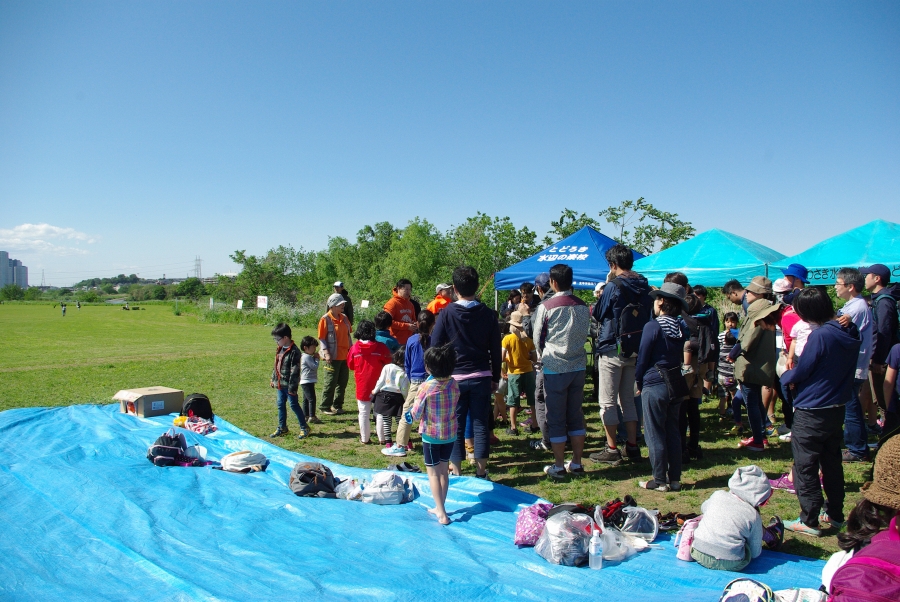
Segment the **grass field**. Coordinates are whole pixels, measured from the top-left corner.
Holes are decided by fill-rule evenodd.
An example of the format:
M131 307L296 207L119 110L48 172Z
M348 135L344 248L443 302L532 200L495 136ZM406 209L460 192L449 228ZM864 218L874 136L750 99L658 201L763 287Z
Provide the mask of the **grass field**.
M265 437L276 428L275 395L268 385L274 357L274 345L266 326L199 323L193 315L176 316L170 306L152 305L140 311L124 311L118 306L70 306L64 319L58 306L6 303L0 305L0 411L20 407L107 403L119 389L160 385L209 394L216 414L259 437ZM586 462L587 476L554 483L541 472L551 455L529 450L526 436L508 437L498 428L501 444L493 448L489 468L492 480L539 495L553 502L572 501L595 504L631 493L640 505L665 511L698 512L701 503L717 488L725 487L736 466L756 463L773 478L789 468L791 460L790 445L776 442L765 454L755 455L736 449L737 438L724 436L713 402L702 406L704 459L687 465L683 476L684 490L676 494L638 490L637 479L650 477L648 460L612 468ZM311 438L301 441L291 437L273 440L282 447L336 462L370 468L385 468L392 461L380 453L377 445L360 445L355 411L338 417L320 416L326 423L314 427ZM823 559L837 549L834 535L817 539L787 535L784 551ZM796 497L779 490L762 510L765 523L775 513L786 520L796 518L800 510ZM845 465L846 492L845 513L856 504L868 465ZM587 454L602 448L597 404L585 405L588 427ZM352 410L354 385L351 377L347 407ZM313 331L297 329L294 334L295 341ZM413 454L405 460L422 465L420 455Z

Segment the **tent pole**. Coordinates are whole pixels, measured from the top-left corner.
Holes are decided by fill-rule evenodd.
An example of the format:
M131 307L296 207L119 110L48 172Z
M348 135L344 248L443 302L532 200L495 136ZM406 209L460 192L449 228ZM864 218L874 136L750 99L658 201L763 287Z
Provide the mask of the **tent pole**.
M495 288L495 311L498 311L498 292Z

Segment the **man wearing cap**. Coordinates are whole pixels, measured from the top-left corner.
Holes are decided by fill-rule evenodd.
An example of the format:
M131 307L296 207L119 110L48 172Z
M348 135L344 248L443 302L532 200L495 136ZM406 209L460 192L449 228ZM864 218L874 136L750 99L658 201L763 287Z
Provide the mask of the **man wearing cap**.
M353 324L354 316L354 310L351 298L342 281L336 281L333 286L334 292L340 294L345 301L344 314L350 322L351 326Z
M432 312L435 316L451 302L452 302L452 285L445 283L441 283L436 286L435 291L436 295L434 299L427 305L426 309Z
M838 313L838 320L844 328L851 322L859 329L861 344L850 399L845 406L844 439L847 449L843 454L843 461L848 462L868 461L870 457L867 441L865 417L860 398L860 389L868 379L869 365L873 349L873 321L872 312L861 293L865 286L865 280L860 271L854 268L843 268L836 274L835 293L846 302Z
M318 337L321 347L321 355L325 363L324 368L323 394L320 409L324 414L335 415L343 413L344 396L349 377L349 369L347 365L347 356L352 342L350 333L352 328L349 319L343 313L346 303L342 295L336 292L329 296L327 303L328 312L320 319L318 326Z
M874 347L871 362L871 378L873 387L878 405L882 410L886 409L886 401L883 390L885 373L888 354L894 345L900 343L898 339L898 315L897 310L900 291L898 285L890 286L891 270L883 264L874 265L860 269L860 273L865 277L865 287L870 293L874 322Z
M807 268L800 264L794 263L783 269L781 269L785 278L789 283L792 290L802 289L809 283L808 276L808 272ZM790 300L785 301L790 303Z

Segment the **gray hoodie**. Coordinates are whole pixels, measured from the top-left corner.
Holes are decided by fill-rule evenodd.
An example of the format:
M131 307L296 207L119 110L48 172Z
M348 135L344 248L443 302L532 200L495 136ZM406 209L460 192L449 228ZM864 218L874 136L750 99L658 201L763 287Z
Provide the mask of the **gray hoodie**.
M729 481L730 492L717 491L701 505L703 516L695 532L692 547L719 560L739 560L744 559L748 545L752 559L758 557L762 550L762 521L757 507L771 496L771 486L765 473L758 466L753 465L738 468Z

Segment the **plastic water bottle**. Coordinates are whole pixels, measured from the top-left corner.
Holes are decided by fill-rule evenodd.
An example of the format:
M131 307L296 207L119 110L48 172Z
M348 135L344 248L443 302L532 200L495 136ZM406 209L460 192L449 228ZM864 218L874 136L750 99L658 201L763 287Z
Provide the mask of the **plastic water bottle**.
M589 546L589 565L590 569L602 569L603 564L603 560L602 556L603 552L603 545L599 530L595 529L592 535Z

